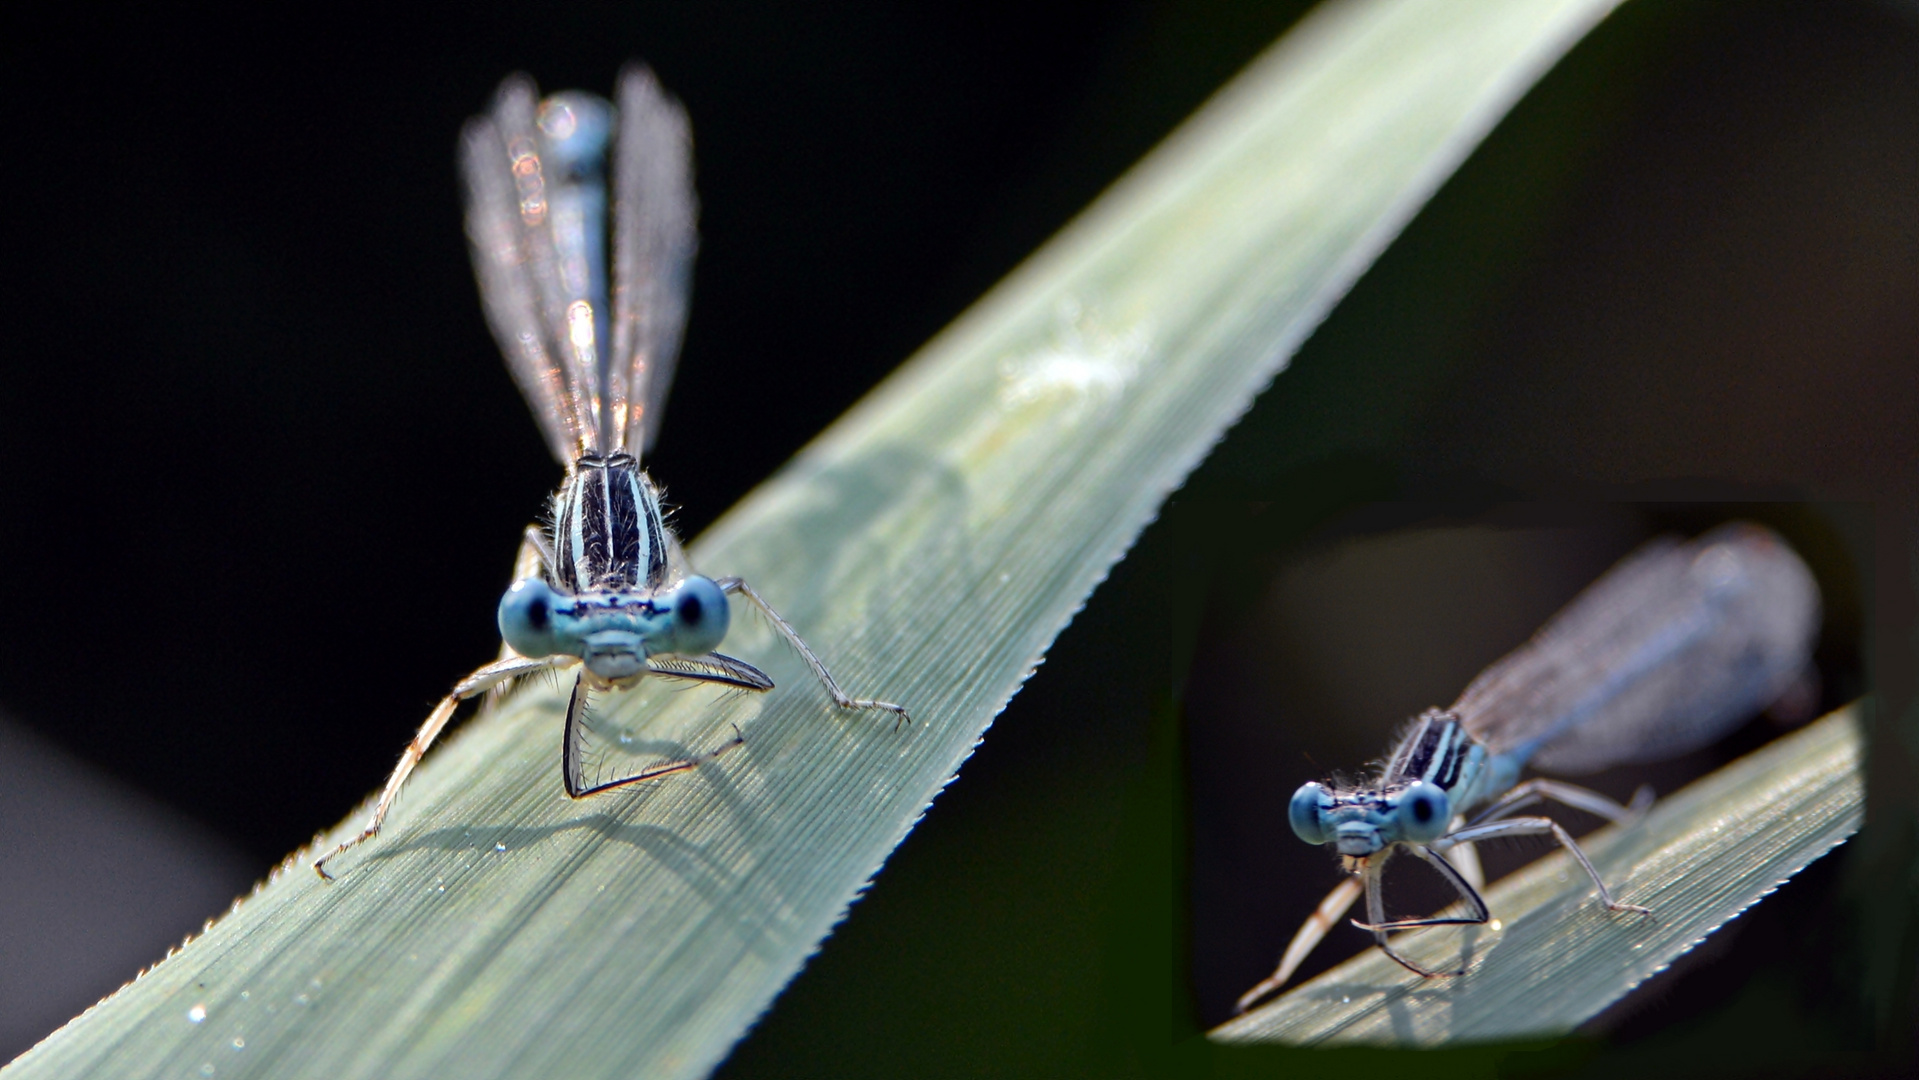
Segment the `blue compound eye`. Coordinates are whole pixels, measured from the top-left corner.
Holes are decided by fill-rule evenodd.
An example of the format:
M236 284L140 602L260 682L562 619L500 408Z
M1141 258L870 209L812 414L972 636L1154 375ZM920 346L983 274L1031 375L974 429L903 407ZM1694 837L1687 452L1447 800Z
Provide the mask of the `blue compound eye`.
M681 655L696 656L711 652L723 642L730 620L730 608L724 592L712 579L691 575L680 583L670 596L670 608L673 618L670 651Z
M498 625L504 642L522 656L535 659L553 655L557 652L553 630L554 610L558 596L545 582L537 579L523 579L513 583L501 599L497 614Z
M1300 787L1293 796L1289 805L1289 821L1296 834L1307 843L1317 845L1327 843L1330 839L1323 828L1321 816L1322 805L1330 799L1327 789L1317 782L1309 782Z
M1451 819L1449 799L1445 790L1434 784L1424 781L1415 781L1399 794L1397 802L1397 816L1401 838L1421 843L1427 843L1438 839L1446 833Z

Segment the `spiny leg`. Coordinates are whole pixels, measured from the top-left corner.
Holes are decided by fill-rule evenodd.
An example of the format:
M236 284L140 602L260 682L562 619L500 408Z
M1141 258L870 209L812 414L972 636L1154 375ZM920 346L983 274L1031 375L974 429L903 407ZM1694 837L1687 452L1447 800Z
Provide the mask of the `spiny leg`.
M1615 901L1591 862L1567 831L1551 819L1540 817L1508 818L1470 827L1450 835L1443 840L1455 843L1471 842L1505 836L1550 834L1574 857L1594 883L1604 906L1611 911L1630 911L1651 917L1650 909L1639 905L1627 904Z
M1354 920L1354 925L1369 931L1387 932L1431 926L1454 925L1482 925L1490 920L1490 912L1483 899L1460 872L1438 853L1423 845L1407 844L1408 850L1435 868L1474 910L1475 915L1463 917L1438 917L1365 923ZM1369 916L1376 918L1380 916L1369 909ZM1383 879L1383 868L1379 874Z
M1235 1004L1235 1013L1242 1013L1266 996L1284 986L1311 952L1325 937L1362 893L1361 879L1355 875L1344 879L1324 899L1300 927L1284 952L1275 972L1240 997Z
M1330 893L1299 929L1285 951L1275 972L1239 998L1234 1011L1243 1012L1264 997L1284 986L1314 949L1365 890L1363 870L1361 875L1346 878ZM1473 919L1395 923L1385 922L1382 901L1369 904L1369 917L1377 922L1354 924L1375 933L1376 940L1389 957L1423 976L1437 978L1460 972L1432 972L1410 963L1386 945L1384 934L1387 930L1413 926L1453 923L1478 924L1486 920ZM1468 856L1457 869L1441 858L1442 874L1458 888L1463 883L1462 895L1484 910L1477 892L1483 881L1471 843L1458 844L1458 852ZM1420 849L1414 848L1416 854L1426 854Z
M1550 800L1618 822L1629 821L1643 814L1652 804L1651 788L1639 787L1631 803L1624 806L1598 793L1558 781L1538 778L1517 786L1475 818L1472 826L1462 826L1430 846L1411 849L1453 881L1456 890L1480 912L1480 917L1463 919L1402 920L1379 925L1378 930L1385 931L1435 925L1485 923L1489 914L1477 890L1483 887L1483 874L1479 873L1473 840L1543 831L1530 824L1521 830L1482 830L1476 827L1487 822L1509 820L1503 816L1533 803ZM1588 861L1564 830L1554 827L1594 880L1610 910L1646 910L1635 905L1615 905ZM1450 851L1460 864L1456 870L1442 854ZM1548 821L1542 818L1528 818L1528 822Z
M754 590L739 577L716 578L716 583L728 594L738 593L755 605L773 624L780 635L798 651L840 708L845 709L879 709L895 713L899 722L911 722L911 718L903 706L888 701L852 698L844 692L825 666L792 627Z
M1408 845L1411 851L1439 871L1474 909L1474 916L1385 921L1383 900L1379 893L1379 884L1383 874L1383 864L1368 880L1368 906L1369 924L1354 920L1354 925L1372 932L1380 949L1391 959L1415 973L1428 978L1457 976L1464 973L1465 967L1452 971L1432 971L1415 964L1391 948L1386 939L1387 932L1429 926L1452 925L1483 925L1490 920L1490 912L1479 894L1454 867L1438 853L1420 845Z
M735 736L714 750L689 758L662 763L648 768L635 775L589 787L578 787L579 781L571 776L566 778L567 794L572 798L578 799L625 786L693 769L719 758L727 752L744 743L743 734L735 727Z
M1454 846L1450 845L1442 850L1448 850L1450 854L1449 862L1453 864L1474 890L1482 890L1486 884L1483 868L1474 845L1467 843ZM1469 824L1463 816L1457 816L1451 824L1449 831L1455 831Z
M461 702L485 692L515 677L539 670L576 662L574 657L564 656L534 659L515 656L494 662L476 670L460 682L434 709L407 747L390 775L365 829L313 863L321 879L332 881L323 864L354 846L377 835L385 817L406 780L435 740L440 735Z
M1652 788L1644 785L1637 789L1631 803L1623 805L1602 794L1578 786L1544 778L1536 778L1515 786L1498 800L1473 818L1470 824L1475 825L1501 819L1517 810L1548 800L1618 823L1634 820L1649 808L1653 800Z
M1311 952L1325 937L1363 892L1363 875L1348 877L1335 887L1301 926L1285 951L1275 972L1240 997L1236 1005L1236 1012L1243 1012L1262 998L1284 986ZM1484 885L1474 847L1468 843L1458 845L1456 853L1465 855L1457 869L1447 862L1441 872L1451 881L1455 876L1466 883L1461 895L1477 900L1477 890ZM1434 976L1457 973L1434 973L1409 965L1388 947L1387 952L1395 960L1425 975ZM1383 903L1379 912L1368 914L1371 918L1383 920ZM1385 945L1382 932L1374 934L1384 949ZM1355 922L1363 928L1372 929L1372 925ZM1385 929L1396 924L1382 924Z
M773 680L751 665L732 657L715 652L703 656L685 657L673 655L650 656L646 661L649 672L664 677L708 682L737 689L764 692L774 688Z
M588 688L583 678L576 680L569 701L563 729L562 760L563 787L570 798L578 799L620 787L693 769L744 743L743 734L734 724L735 737L716 749L700 755L660 763L646 768L634 775L591 786L586 785L581 773L580 746L581 718L585 710ZM695 676L677 675L671 677L696 678Z
M1383 921L1383 903L1377 899L1379 877L1383 875L1383 868L1376 872L1369 866L1368 891L1370 925L1353 920L1356 926L1372 931L1381 950L1401 965L1425 977L1462 974L1464 969L1452 972L1431 972L1405 959L1388 946L1386 932L1438 925L1478 925L1490 921L1490 912L1476 890L1440 853L1447 848L1505 836L1551 834L1580 863L1595 885L1603 905L1611 911L1630 911L1651 917L1649 908L1615 901L1600 876L1569 833L1551 819L1535 817L1502 819L1461 829L1430 846L1412 845L1411 850L1445 875L1476 913L1470 917ZM1614 805L1622 817L1642 812L1647 800L1637 795L1631 808ZM1552 781L1538 781L1542 787L1570 788L1574 792L1610 803L1601 796ZM1524 799L1534 801L1548 796L1563 802L1560 791L1524 792ZM1522 799L1511 799L1513 804L1523 804Z
M1390 947L1384 927L1386 922L1382 890L1384 863L1394 849L1389 848L1380 853L1380 858L1369 860L1361 872L1366 892L1368 919L1377 946L1386 956L1422 977L1439 977L1440 973L1429 971L1407 960ZM1356 921L1356 925L1367 926Z

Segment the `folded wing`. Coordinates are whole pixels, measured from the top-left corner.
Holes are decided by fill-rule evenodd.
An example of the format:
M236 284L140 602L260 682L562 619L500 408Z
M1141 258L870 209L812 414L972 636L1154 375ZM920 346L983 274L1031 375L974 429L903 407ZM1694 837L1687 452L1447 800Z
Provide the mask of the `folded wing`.
M648 68L633 64L622 73L618 93L618 131L614 151L614 254L613 341L608 390L621 447L639 455L649 451L658 435L660 417L676 364L687 313L693 260L697 249L697 202L693 186L691 126L682 107L667 95Z

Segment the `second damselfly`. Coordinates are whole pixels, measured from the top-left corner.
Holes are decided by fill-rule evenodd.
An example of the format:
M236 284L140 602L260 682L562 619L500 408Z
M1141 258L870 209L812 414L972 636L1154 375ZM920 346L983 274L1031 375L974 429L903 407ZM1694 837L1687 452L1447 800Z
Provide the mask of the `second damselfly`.
M1492 916L1479 892L1473 843L1512 836L1550 836L1577 861L1608 911L1648 916L1647 909L1618 899L1564 827L1546 817L1514 815L1548 799L1616 822L1632 818L1650 802L1647 790L1629 806L1574 785L1543 778L1519 781L1526 766L1563 774L1591 773L1616 765L1662 760L1704 746L1805 683L1820 620L1820 590L1802 561L1778 535L1756 525L1737 522L1685 543L1669 538L1653 541L1630 555L1586 589L1527 642L1479 674L1452 706L1419 715L1372 780L1350 787L1311 782L1297 790L1288 808L1291 827L1305 842L1335 847L1349 875L1297 932L1273 974L1239 998L1241 1011L1282 986L1361 894L1367 899L1365 928L1389 957L1422 977L1462 974L1425 968L1394 951L1387 934L1422 927L1485 924ZM1388 859L1404 851L1434 868L1464 902L1466 914L1393 920L1386 915L1382 884Z

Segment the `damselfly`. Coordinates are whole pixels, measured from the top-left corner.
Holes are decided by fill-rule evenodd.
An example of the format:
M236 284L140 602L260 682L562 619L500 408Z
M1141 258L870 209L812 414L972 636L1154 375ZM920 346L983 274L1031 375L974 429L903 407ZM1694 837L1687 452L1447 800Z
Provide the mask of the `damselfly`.
M741 579L692 575L662 511L659 491L638 462L653 442L680 345L697 238L689 123L645 67L634 66L621 75L617 103L573 91L539 100L531 79L516 75L502 83L490 113L470 120L461 139L469 242L489 325L566 478L548 507L546 527L529 526L498 614L503 656L462 679L429 715L393 770L363 831L314 864L323 878L327 859L376 834L408 776L463 701L535 671L577 667L562 734L562 779L567 795L577 798L696 767L741 742L740 735L709 753L668 761L610 781L589 783L581 767L582 730L590 692L629 688L649 675L765 692L775 684L754 666L716 651L730 626L729 596L738 596L764 614L842 709L878 709L909 719L898 703L849 697L790 625ZM613 279L609 286L605 257L610 158Z
M1820 595L1810 572L1779 536L1759 526L1740 523L1721 527L1689 543L1660 538L1626 557L1551 619L1531 640L1481 673L1450 708L1418 716L1373 782L1352 790L1307 782L1290 800L1289 824L1305 842L1335 846L1349 874L1298 931L1273 974L1238 999L1240 1011L1282 986L1363 892L1367 901L1365 928L1389 957L1423 977L1463 974L1425 969L1392 949L1387 933L1427 926L1485 924L1492 916L1478 892L1471 843L1508 836L1550 835L1582 866L1607 910L1649 915L1647 908L1617 901L1567 830L1549 818L1511 814L1549 799L1616 822L1633 818L1651 803L1644 787L1629 806L1574 785L1541 778L1518 782L1524 766L1570 775L1671 757L1705 745L1792 690L1806 676L1820 618ZM1383 871L1390 856L1404 849L1436 869L1465 902L1468 915L1388 920L1382 893ZM1462 813L1490 803L1468 821ZM1457 848L1460 867L1445 857Z

